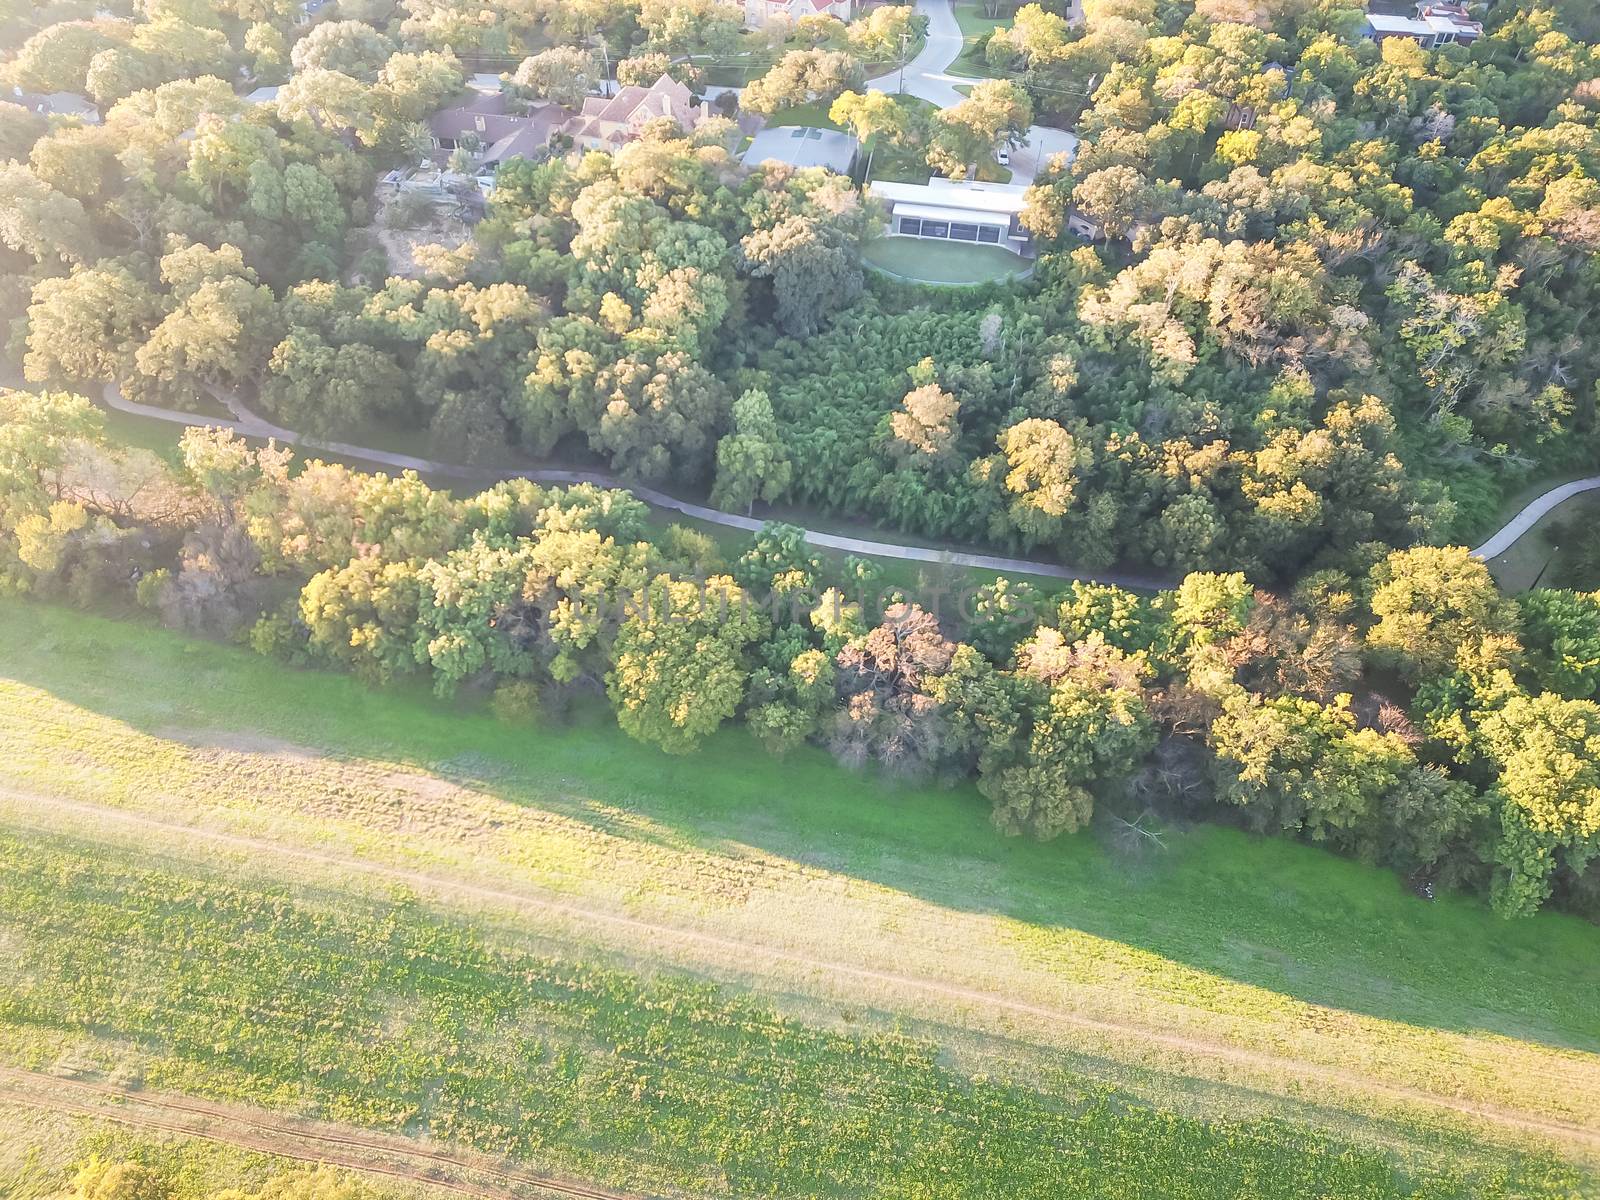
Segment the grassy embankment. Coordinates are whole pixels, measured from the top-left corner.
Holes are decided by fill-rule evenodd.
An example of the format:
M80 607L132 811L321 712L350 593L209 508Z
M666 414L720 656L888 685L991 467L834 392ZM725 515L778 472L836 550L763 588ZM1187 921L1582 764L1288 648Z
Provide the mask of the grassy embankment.
M948 69L948 74L979 79L996 77L996 73L986 62L979 40L997 29L1010 28L1014 20L1010 15L992 19L985 15L983 4L974 2L958 2L955 6L955 15L963 35L964 45L962 52Z
M708 1190L910 1194L911 1177L944 1179L939 1195L1040 1194L1136 1194L1151 1170L1172 1169L1161 1195L1236 1195L1245 1164L1258 1171L1253 1194L1407 1195L1391 1165L1447 1194L1494 1194L1503 1168L1525 1195L1582 1191L1537 1154L1590 1152L1600 1089L1600 932L1558 915L1505 925L1465 898L1423 905L1386 876L1303 847L1208 828L1176 836L1155 862L1130 865L1085 836L1045 846L998 838L971 791L892 790L808 754L777 764L732 730L693 760L667 760L601 724L523 732L407 694L372 694L344 678L290 672L238 652L74 614L9 603L0 610L1 819L10 832L2 943L23 967L0 1009L6 1060L138 1074L146 1083L438 1135L596 1177Z

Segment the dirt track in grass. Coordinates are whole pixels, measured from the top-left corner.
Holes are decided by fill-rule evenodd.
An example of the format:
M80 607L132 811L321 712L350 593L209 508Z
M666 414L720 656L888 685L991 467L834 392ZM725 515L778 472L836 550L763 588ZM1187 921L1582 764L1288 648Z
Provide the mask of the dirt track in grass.
M440 1149L400 1137L382 1135L326 1123L276 1115L243 1106L218 1104L184 1097L152 1093L0 1066L0 1102L92 1117L142 1128L198 1138L305 1162L331 1165L400 1179L483 1200L538 1200L559 1195L593 1200L642 1200L633 1194L605 1190L581 1183L517 1170L485 1156Z
M538 913L665 938L735 955L742 961L764 960L842 979L888 985L922 994L1153 1045L1298 1080L1311 1087L1331 1084L1348 1091L1475 1119L1509 1132L1541 1135L1600 1162L1600 1128L1541 1118L1516 1110L1423 1089L1381 1082L1365 1074L1161 1030L1131 1022L1087 1016L1067 1009L1016 1000L1005 995L930 978L851 964L665 923L655 922L533 894L296 846L275 840L226 832L1 786L0 795L59 829L46 815L70 813L90 824L148 830L233 849L291 859L398 884L441 899L469 900L518 911ZM501 1192L479 1192L487 1196L507 1195Z

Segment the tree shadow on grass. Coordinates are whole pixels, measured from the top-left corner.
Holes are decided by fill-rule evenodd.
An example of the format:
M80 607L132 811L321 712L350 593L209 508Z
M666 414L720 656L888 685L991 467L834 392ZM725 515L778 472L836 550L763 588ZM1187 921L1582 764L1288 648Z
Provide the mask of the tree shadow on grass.
M846 772L812 748L773 760L740 729L724 729L696 755L676 759L633 741L592 713L555 730L520 729L433 699L422 688L376 692L345 676L288 669L243 651L58 609L0 602L0 674L153 736L237 747L242 734L440 775L516 805L579 821L613 837L731 860L767 856L894 890L950 910L1003 917L1022 926L1018 939L1039 964L1070 971L1070 946L1050 936L1065 929L1169 960L1198 972L1315 1004L1427 1028L1511 1038L1592 1053L1600 1051L1600 928L1558 913L1510 923L1493 917L1477 899L1448 896L1430 904L1408 894L1396 877L1303 845L1207 826L1177 837L1156 866L1133 871L1088 835L1042 843L1002 837L988 822L988 805L969 785L950 790L889 785L876 776Z

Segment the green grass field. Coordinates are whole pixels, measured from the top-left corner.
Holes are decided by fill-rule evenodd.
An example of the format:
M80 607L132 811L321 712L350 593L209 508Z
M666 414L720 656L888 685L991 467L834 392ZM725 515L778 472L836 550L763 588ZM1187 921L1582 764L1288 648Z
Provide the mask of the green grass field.
M52 1062L65 1044L102 1071L138 1071L143 1086L313 1113L368 1129L407 1132L612 1185L710 1195L926 1197L1109 1195L1163 1197L1408 1196L1415 1190L1381 1154L1356 1152L1277 1124L1204 1124L1132 1105L1065 1071L1029 1087L964 1075L941 1064L937 1045L902 1036L834 1033L787 1020L766 1007L693 980L615 970L538 953L420 910L402 896L384 903L259 883L74 841L0 836L0 928L22 982L0 994L0 1050L31 1067ZM1442 1175L1427 1181L1430 1196L1478 1195L1477 1186Z
M779 1177L816 1181L812 1194L858 1194L863 1167L833 1146L884 1145L883 1177L899 1188L913 1145L973 1182L967 1191L871 1190L872 1195L1000 1195L999 1146L1027 1162L1014 1195L1231 1195L1227 1145L1260 1166L1260 1195L1430 1194L1581 1195L1595 1178L1550 1165L1592 1154L1600 1088L1600 930L1557 914L1506 924L1465 898L1417 901L1390 876L1303 847L1209 828L1177 833L1156 861L1129 863L1086 836L1045 845L999 838L971 790L892 789L806 753L778 763L731 729L694 759L669 760L594 720L559 730L516 730L411 693L371 693L347 678L290 671L242 652L59 610L9 602L0 609L0 824L10 830L0 945L29 962L0 1003L7 1060L140 1073L150 1086L202 1091L391 1127L425 1119L448 1136L574 1170L657 1171L656 1179L757 1192ZM732 1123L716 1093L778 1078L798 1089L786 1124ZM1142 1193L1123 1167L1139 1147L1184 1161L1191 1190ZM536 1094L581 1080L582 1120L519 1124ZM683 1122L733 1140L708 1165ZM460 1077L429 1064L440 1043L462 1046ZM738 1065L733 1083L696 1091L711 1063ZM1019 1139L974 1147L972 1121ZM871 1114L839 1106L857 1092L879 1098ZM510 996L524 1006L508 1026L494 997ZM617 1088L648 1111L617 1116ZM704 1028L728 1040L694 1058ZM1307 1182L1305 1163L1328 1172L1321 1192ZM622 1044L659 1071L616 1060ZM937 1097L928 1110L885 1097ZM304 1067L289 1047L312 1039Z
M1026 273L1031 264L1011 251L995 246L904 237L886 236L869 243L863 251L863 259L869 265L906 279L945 285L968 285L1007 279Z
M167 1190L167 1200L216 1200L217 1194L234 1188L251 1198L273 1181L294 1178L313 1169L298 1159L239 1148L198 1137L144 1130L108 1117L67 1115L29 1106L0 1102L0 1195L9 1200L61 1200L78 1168L93 1157L108 1162L135 1162L154 1170ZM328 1193L328 1200L454 1200L451 1191L373 1175L360 1175L360 1192Z

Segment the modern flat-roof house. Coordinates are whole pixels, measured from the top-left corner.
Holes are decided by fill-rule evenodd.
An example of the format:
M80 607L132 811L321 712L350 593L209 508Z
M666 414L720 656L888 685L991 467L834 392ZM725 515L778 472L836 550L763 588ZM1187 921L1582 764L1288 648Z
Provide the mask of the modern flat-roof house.
M890 209L889 235L937 240L960 241L999 246L1019 254L1031 253L1031 240L1017 218L1025 206L1026 186L933 178L925 185L874 181L869 191Z
M1365 35L1370 40L1380 41L1394 37L1402 37L1415 41L1426 50L1453 43L1470 44L1482 35L1482 24L1469 17L1464 5L1452 3L1431 3L1424 0L1415 6L1415 18L1374 13L1367 13Z
M794 23L807 16L831 16L847 23L853 18L855 0L744 0L745 26L749 29L760 29L776 22Z
M774 161L801 167L822 167L842 175L848 175L852 169L859 147L858 139L842 131L802 126L767 128L756 135L742 159L745 165L753 167L765 162Z

